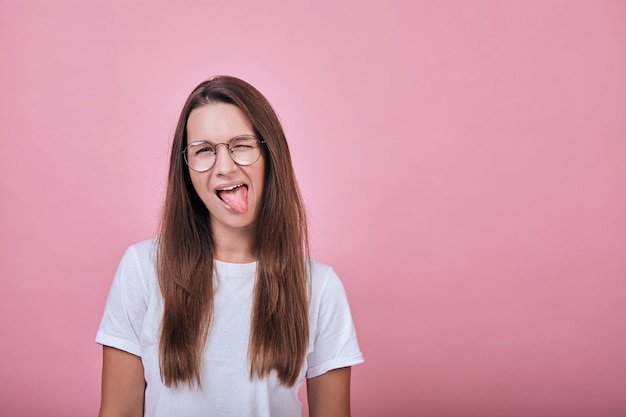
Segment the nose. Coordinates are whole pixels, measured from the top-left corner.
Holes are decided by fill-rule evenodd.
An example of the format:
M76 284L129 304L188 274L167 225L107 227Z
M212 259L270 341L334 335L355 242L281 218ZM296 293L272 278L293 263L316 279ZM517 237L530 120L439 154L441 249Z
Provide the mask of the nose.
M229 147L227 143L219 143L215 145L216 159L214 165L214 171L216 175L226 175L231 173L235 171L237 166L231 157ZM223 149L218 149L220 145L224 145Z

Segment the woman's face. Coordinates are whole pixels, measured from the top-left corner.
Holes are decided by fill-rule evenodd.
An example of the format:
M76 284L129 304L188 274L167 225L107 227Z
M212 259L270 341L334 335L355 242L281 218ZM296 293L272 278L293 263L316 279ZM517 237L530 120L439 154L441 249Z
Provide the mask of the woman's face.
M199 172L189 169L190 178L196 192L211 214L211 228L216 237L228 231L251 229L257 219L263 191L265 175L265 163L263 153L256 162L248 166L237 165L230 157L227 146L222 143L230 143L233 138L242 135L255 135L250 121L236 105L222 103L217 103L203 106L195 109L191 112L187 121L187 145L194 142L203 141L213 145L218 144L215 163L208 171Z

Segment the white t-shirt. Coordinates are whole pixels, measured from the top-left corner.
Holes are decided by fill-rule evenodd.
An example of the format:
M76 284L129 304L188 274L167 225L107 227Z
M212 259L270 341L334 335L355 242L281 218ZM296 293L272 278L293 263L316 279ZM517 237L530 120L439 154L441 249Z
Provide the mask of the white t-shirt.
M297 396L305 378L312 378L333 369L355 365L363 362L344 288L331 267L312 261L309 319L310 333L308 351L296 384L290 388L282 386L274 371L267 378L251 380L249 376L248 347L252 299L257 263L235 264L216 261L216 288L213 320L203 358L201 373L202 389L185 386L170 388L161 383L158 352L160 324L163 312L163 305L155 268L156 240L148 240L132 246L125 252L117 271L106 304L102 320L96 338L97 343L123 350L140 357L143 364L146 383L144 415L152 417L191 417L228 416L247 417L302 416L302 406Z

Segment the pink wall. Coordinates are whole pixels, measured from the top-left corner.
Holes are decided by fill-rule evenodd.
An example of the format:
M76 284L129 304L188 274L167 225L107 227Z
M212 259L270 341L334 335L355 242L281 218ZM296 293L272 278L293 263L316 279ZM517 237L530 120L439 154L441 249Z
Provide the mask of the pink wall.
M0 0L0 402L0 416L93 416L98 408L101 348L93 342L108 288L121 253L129 244L153 235L164 183L168 145L179 108L193 85L211 75L225 73L244 77L266 94L279 112L291 142L298 176L311 212L315 257L335 266L348 289L366 362L353 370L353 415L358 416L625 416L626 410L626 2L622 0L582 1L322 1L307 5L289 1L203 1L169 2Z

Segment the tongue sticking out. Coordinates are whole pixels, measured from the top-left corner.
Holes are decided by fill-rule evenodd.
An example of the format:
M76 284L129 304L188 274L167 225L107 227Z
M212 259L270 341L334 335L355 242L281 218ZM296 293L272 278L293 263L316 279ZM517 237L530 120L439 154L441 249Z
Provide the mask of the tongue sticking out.
M248 208L247 197L248 192L247 187L241 186L232 190L228 190L220 191L219 194L220 198L233 210L238 213L242 214L246 213Z

